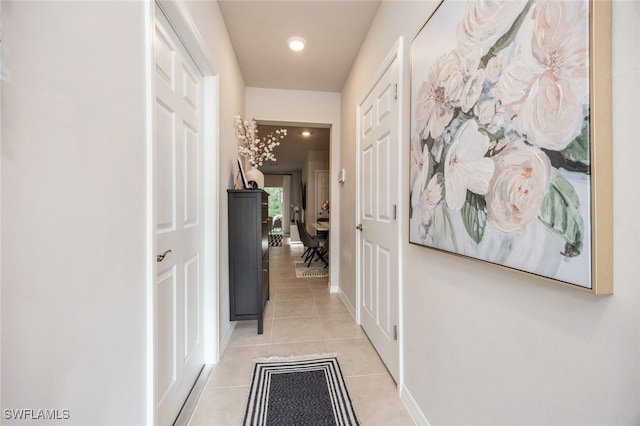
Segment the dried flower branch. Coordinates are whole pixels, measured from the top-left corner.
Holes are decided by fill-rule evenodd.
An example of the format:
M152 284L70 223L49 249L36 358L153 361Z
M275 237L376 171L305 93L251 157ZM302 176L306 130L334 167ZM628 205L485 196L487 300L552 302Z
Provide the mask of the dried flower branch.
M255 167L262 166L264 161L277 161L273 151L287 135L287 130L283 128L269 134L262 139L258 138L258 131L255 118L250 121L245 120L239 114L234 117L237 138L239 142L239 154L246 158L251 165Z

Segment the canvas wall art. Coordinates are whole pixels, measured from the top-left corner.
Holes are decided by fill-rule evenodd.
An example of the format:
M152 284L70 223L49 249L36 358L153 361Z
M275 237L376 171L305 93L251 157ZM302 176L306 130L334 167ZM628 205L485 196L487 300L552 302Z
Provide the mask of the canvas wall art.
M443 0L411 44L411 95L410 242L506 267L598 293L611 293L610 255L597 254L610 247L610 237L593 232L610 232L610 179L609 82L607 78L607 28L597 37L604 37L604 70L595 70L593 55L596 44L593 39L595 21L589 18L593 3L587 0L565 1L467 1ZM596 183L596 170L602 175Z

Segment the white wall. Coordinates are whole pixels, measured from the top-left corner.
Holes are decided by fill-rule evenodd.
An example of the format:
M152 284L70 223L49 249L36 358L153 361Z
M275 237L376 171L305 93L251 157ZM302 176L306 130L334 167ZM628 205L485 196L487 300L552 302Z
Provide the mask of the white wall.
M305 222L308 231L311 235L315 235L316 231L310 224L316 221L320 206L317 206L316 199L316 193L317 189L316 182L316 171L321 170L330 170L329 159L329 153L325 151L310 151L305 161L305 174L302 181L306 182L306 199Z
M146 409L150 396L147 392L147 283L146 266L152 253L147 253L146 166L147 136L145 125L147 96L145 68L146 44L145 25L150 23L152 2L18 2L3 2L3 65L10 73L10 78L2 82L2 369L2 409L69 409L69 425L143 425L151 420ZM232 115L244 108L244 84L216 2L195 2L187 4L220 74L220 170L220 212L226 212L226 188L231 186L236 149ZM226 250L220 250L221 318L228 327L228 286ZM220 246L227 247L226 233L220 234ZM225 229L226 214L222 213L220 229ZM47 424L39 419L32 424ZM23 426L32 422L17 421ZM15 424L3 419L3 424Z
M341 131L340 112L340 101L341 97L340 93L269 89L246 87L246 116L262 121L269 121L291 123L326 124L331 125L330 140L330 165L338 165L340 160ZM337 290L338 284L340 247L331 239L330 260L330 281L332 290ZM331 234L339 235L341 231L340 221L336 218L331 224ZM334 193L338 191L332 191L330 205L337 212L340 208L339 200ZM332 172L331 185L337 185L337 171L340 167L333 167ZM306 180L303 169L302 181ZM307 185L307 196L309 196L308 187Z
M613 1L613 44L614 264L614 295L598 297L491 266L408 244L406 239L402 249L404 256L402 350L405 399L433 425L481 424L556 425L640 424L640 361L640 293L637 275L637 254L640 250L640 231L637 220L640 204L637 131L635 106L640 89L640 58L634 54L640 35L640 2ZM407 38L407 47L435 6L434 2L399 2L383 2L343 91L341 160L348 169L355 168L355 108L382 60L400 35ZM348 180L340 194L343 250L340 282L355 304L355 290L346 287L355 280L355 271L345 256L355 252L354 217L354 182ZM408 188L402 201L403 233L408 236ZM408 167L409 150L406 142L403 155L404 169ZM408 108L408 90L406 86L404 102Z
M101 3L73 2L3 2L3 64L12 76L3 82L2 151L2 409L69 409L71 418L66 424L144 424L146 400L146 215L145 156L146 152L144 2ZM26 420L14 424L31 424Z

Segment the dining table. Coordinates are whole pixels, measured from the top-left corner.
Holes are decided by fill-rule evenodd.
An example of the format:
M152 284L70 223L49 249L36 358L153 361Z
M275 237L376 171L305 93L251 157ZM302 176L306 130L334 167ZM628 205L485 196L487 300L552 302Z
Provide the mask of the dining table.
M312 226L316 231L318 233L328 233L330 229L330 225L329 221L317 221L313 223L312 222Z

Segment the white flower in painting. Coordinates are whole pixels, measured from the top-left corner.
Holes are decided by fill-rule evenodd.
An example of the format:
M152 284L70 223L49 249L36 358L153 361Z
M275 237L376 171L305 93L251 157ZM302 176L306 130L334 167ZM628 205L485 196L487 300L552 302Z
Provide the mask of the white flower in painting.
M424 82L418 91L416 105L416 115L417 129L424 139L430 135L434 139L440 137L453 118L456 107L460 107L466 114L474 106L482 93L485 76L485 69L478 69L480 57L474 54L463 56L455 50L446 55L440 57L429 71L428 79Z
M489 95L494 98L499 99L502 105L507 109L511 116L516 115L520 112L529 92L535 78L533 70L539 68L532 59L530 54L522 54L523 47L520 44L516 50L517 60L512 60L504 69L500 75L494 87L490 90Z
M536 82L531 90L529 98L520 113L514 120L514 124L519 133L526 136L531 143L542 148L557 151L563 151L581 132L584 114L582 106L571 90L566 90L562 85L545 78Z
M486 100L478 103L474 109L474 113L478 118L479 123L483 125L487 125L491 123L494 118L496 114L496 101L490 98Z
M465 84L460 102L462 110L466 113L475 105L482 93L483 87L485 80L485 71L482 69L478 69L469 74L464 76Z
M429 171L429 160L430 162L428 147L426 143L420 152L420 142L414 143L417 139L413 139L412 144L412 150L411 179L412 197L411 195L412 207L417 207L419 203L419 198L424 190L426 185Z
M481 57L476 52L472 52L466 55L462 55L459 51L454 51L455 55L459 63L458 67L462 75L464 85L459 96L459 105L466 114L474 106L482 93L485 80L485 70L479 67Z
M503 55L499 55L491 58L488 62L485 68L485 77L488 82L492 83L496 83L502 72L504 68L506 63L506 59Z
M489 138L478 131L478 123L474 120L469 120L462 124L445 158L445 197L448 207L455 210L461 209L466 199L467 190L480 195L487 194L489 183L494 171L493 159L484 157L489 148Z
M588 31L589 13L589 4L585 1L545 1L537 3L533 11L532 19L535 23L532 42L532 52L539 63L543 65L546 77L552 80L561 80L575 92L577 97L586 101L588 94L589 62L589 35Z
M588 14L588 2L572 1L540 1L534 7L532 13L532 24L528 31L523 31L517 40L516 59L505 69L495 88L495 93L515 116L514 123L516 130L534 145L551 150L563 150L581 132L583 120L583 106L588 104L588 34L587 30Z
M429 230L429 227L422 222L422 223L419 224L418 228L420 239L424 241L425 240L427 239Z
M434 208L441 202L443 189L441 179L439 179L439 175L435 174L430 180L427 186L426 191L424 198L425 202L428 207Z
M440 136L453 118L455 108L459 105L461 95L465 85L464 77L460 68L460 59L457 53L454 51L446 55L441 56L430 69L427 80L423 82L417 94L416 109L416 116L417 130L424 139L430 136L434 139Z
M423 156L423 151L421 147L421 142L419 137L416 132L412 132L411 139L411 153L410 176L410 184L412 188L418 176L423 169L425 164ZM427 164L428 167L428 161Z
M526 3L522 1L504 0L483 0L481 1L469 1L466 3L464 16L459 22L457 29L458 49L465 54L475 51L478 55L483 56L487 54L490 47L494 45L499 38L509 30L518 16L522 11Z
M496 109L495 114L492 119L490 124L487 125L487 129L490 133L494 134L502 130L507 138L511 140L520 140L520 137L516 133L513 127L513 122L512 117L509 111L498 101L496 104Z
M552 150L563 150L581 132L583 120L583 105L588 103L588 34L585 29L588 21L588 5L584 2L543 2L535 7L533 16L535 27L532 43L532 53L543 67L543 71L535 81L519 115L515 120L515 125L521 134L526 135L528 140L535 145Z
M495 162L495 173L490 186L490 190L486 197L487 203L487 222L504 233L512 233L521 229L526 225L537 218L540 207L549 187L551 172L551 166L548 158L540 149L520 143L510 145L499 154L493 157Z
M435 209L442 200L443 185L438 175L434 175L430 180L424 193L420 194L418 209L421 213L419 217L421 219L418 227L421 240L426 240L435 214Z

